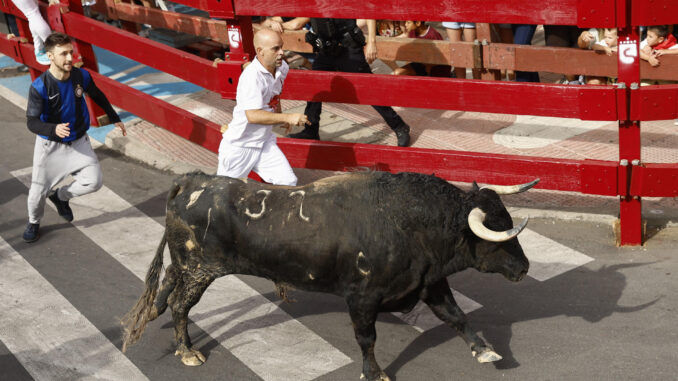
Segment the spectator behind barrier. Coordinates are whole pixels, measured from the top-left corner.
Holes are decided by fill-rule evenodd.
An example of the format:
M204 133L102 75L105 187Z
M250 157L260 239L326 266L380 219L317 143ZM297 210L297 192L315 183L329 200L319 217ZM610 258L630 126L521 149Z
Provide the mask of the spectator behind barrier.
M512 24L512 28L514 37L513 43L519 45L531 45L531 42L536 30L537 25L527 24ZM537 72L516 71L516 82L540 82L539 75Z
M651 65L655 67L660 65L659 58L660 56L669 54L678 54L678 45L676 45L676 38L671 34L669 34L669 28L665 25L657 25L647 27L647 37L640 43L640 55L641 59L648 61Z
M447 35L450 42L460 42L458 41L473 42L477 37L475 23L463 22L442 22L442 25L446 30ZM456 67L455 65L454 70L456 78L466 79L466 68L462 67ZM472 69L472 77L475 79L480 79L480 70L476 69Z
M648 61L654 68L660 65L659 57L666 55L673 55L678 54L678 44L676 38L671 34L667 25L647 26L647 37L640 43L640 55L641 59ZM678 82L671 80L650 80L641 78L641 86L664 84L674 84ZM676 123L678 126L678 119Z
M578 46L578 38L581 33L581 29L576 26L568 25L544 25L545 45L551 47L558 47L573 48ZM584 84L578 80L580 76L575 74L566 74L563 78L558 81L559 84L571 84L573 85Z
M450 65L442 65L426 64L413 62L397 68L393 71L393 75L415 75L424 76L429 75L437 77L450 77L451 67ZM433 28L429 26L423 21L417 21L407 20L402 27L403 34L409 38L415 38L433 40L443 40L442 36Z

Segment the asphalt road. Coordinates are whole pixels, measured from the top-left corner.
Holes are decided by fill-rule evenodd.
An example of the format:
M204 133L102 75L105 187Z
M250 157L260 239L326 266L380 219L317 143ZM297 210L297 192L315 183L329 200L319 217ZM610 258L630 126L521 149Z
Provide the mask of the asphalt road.
M343 300L333 295L293 291L294 303L281 303L268 280L243 276L220 280L209 287L215 290L194 308L189 329L195 347L208 357L201 367L186 367L174 356L173 331L169 312L150 324L140 342L122 355L119 318L126 313L143 290L143 275L162 233L165 197L173 176L132 160L104 147L96 149L104 172L104 189L75 203L73 224L64 222L48 204L39 241L26 245L20 238L26 223L26 198L35 136L26 129L24 111L0 98L0 307L0 378L8 380L81 378L175 380L357 380L361 371L361 356ZM678 273L677 231L668 229L654 233L644 247L616 248L611 227L588 222L539 219L531 221L522 243L531 261L531 271L523 282L512 283L495 274L482 274L469 269L448 278L475 329L504 359L492 364L477 364L461 338L450 327L427 325L426 313L409 316L418 321L411 325L392 314L381 314L377 327L376 358L392 380L676 380L678 344L675 316L678 301L675 278Z

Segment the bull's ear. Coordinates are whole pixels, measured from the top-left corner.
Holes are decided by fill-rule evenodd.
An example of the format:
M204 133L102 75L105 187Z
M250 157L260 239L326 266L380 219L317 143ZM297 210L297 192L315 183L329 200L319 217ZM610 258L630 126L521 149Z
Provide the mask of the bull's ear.
M475 182L477 181L473 181L471 189L471 191L475 191L474 192L479 190L479 187L477 183Z

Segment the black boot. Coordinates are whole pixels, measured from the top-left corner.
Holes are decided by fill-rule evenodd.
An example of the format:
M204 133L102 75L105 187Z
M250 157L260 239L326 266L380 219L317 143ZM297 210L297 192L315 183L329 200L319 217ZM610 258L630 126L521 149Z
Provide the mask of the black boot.
M23 240L28 243L36 241L39 237L39 224L36 224L28 223L26 228L23 234Z
M308 128L305 128L305 129L297 133L291 134L288 135L289 138L301 139L316 140L320 140L318 131L312 131Z
M409 146L410 142L410 138L409 131L410 133L410 128L407 124L403 123L403 124L396 128L392 128L395 133L397 138L397 145L400 147L405 147Z
M73 213L69 205L69 201L64 201L59 199L57 190L53 194L48 197L53 203L57 209L58 214L62 217L69 222L73 220Z

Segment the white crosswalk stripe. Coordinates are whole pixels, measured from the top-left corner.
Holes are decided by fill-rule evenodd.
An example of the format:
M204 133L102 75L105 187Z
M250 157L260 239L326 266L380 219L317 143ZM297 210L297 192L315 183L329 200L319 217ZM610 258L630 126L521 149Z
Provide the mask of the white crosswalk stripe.
M443 324L441 320L437 318L426 304L420 301L417 304L413 310L405 314L399 313L393 313L398 317L405 322L413 326L418 332L424 332ZM458 292L456 290L452 290L455 300L464 313L467 314L482 307L482 305Z
M109 340L4 240L0 236L0 304L2 308L0 315L0 339L36 380L86 380L90 379L107 380L143 380L147 379Z
M235 276L227 276L218 279L210 286L196 306L191 309L191 319L202 329L207 332L264 380L311 380L353 362L350 358L335 348ZM73 223L77 228L139 278L143 279L165 228L104 186L97 192L73 199L70 203L76 218ZM29 187L31 168L11 172L14 176ZM164 263L169 263L167 256Z
M199 303L191 310L191 319L264 380L312 380L350 363L351 359L289 315L238 278L233 276L219 278L210 286ZM76 218L72 224L142 280L165 228L104 186L99 192L71 200ZM526 228L519 238L531 264L529 276L539 281L544 281L592 261L592 258ZM420 302L411 312L393 314L420 332L424 332L443 324L424 303ZM452 289L457 304L467 314L478 309L483 305ZM29 187L31 167L11 173ZM170 263L166 253L165 263Z
M539 281L545 281L559 275L590 262L594 259L578 251L556 242L551 239L526 228L520 235L519 239L526 255L530 262L529 276Z

